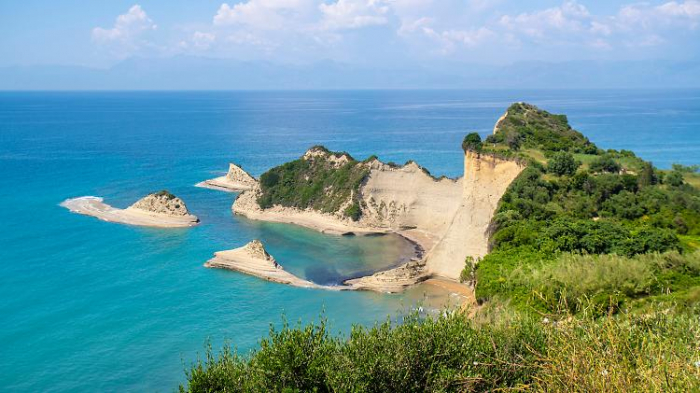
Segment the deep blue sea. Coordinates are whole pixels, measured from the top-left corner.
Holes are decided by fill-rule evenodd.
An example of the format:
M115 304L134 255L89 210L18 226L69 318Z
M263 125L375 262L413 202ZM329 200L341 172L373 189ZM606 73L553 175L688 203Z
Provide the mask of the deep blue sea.
M223 174L232 160L257 176L270 167L301 156L308 147L319 144L363 158L375 153L385 161L403 162L412 158L437 175L458 176L462 168L461 138L474 129L486 136L510 102L526 100L550 111L567 114L572 125L601 147L632 150L664 169L673 163L700 164L700 90L608 91L363 91L341 92L198 92L0 93L0 390L22 392L173 391L184 378L183 369L201 354L208 339L217 349L226 339L244 352L254 347L272 324L279 326L285 316L291 323L313 321L323 312L337 331L346 332L352 323L370 325L426 300L419 289L403 295L297 289L230 272L203 268L202 264L216 251L238 247L258 237L289 270L318 281L329 281L395 263L400 247L394 238L352 238L328 236L293 226L254 222L231 215L232 194L192 187L197 182ZM67 198L88 195L104 197L106 202L123 208L147 193L166 188L184 199L203 224L191 229L150 229L109 223L69 212L58 205Z

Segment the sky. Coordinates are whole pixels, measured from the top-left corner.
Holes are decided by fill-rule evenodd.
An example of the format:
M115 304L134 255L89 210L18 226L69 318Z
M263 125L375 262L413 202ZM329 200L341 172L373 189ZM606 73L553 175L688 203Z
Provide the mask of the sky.
M522 62L695 62L700 60L700 0L603 1L545 0L520 1L502 0L271 0L129 1L115 0L95 2L76 1L0 0L0 66L78 66L107 69L130 59L177 59L183 56L234 61L262 61L285 65L299 65L327 61L360 66L388 69L410 65L432 65L476 64L500 66Z

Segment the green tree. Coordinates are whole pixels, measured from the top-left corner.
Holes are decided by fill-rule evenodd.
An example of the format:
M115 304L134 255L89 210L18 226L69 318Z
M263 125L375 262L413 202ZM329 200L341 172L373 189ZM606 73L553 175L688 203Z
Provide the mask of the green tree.
M556 152L549 161L547 167L548 172L555 174L559 176L565 176L563 175L571 176L576 173L576 171L580 165L574 158L570 153L564 152Z
M470 151L480 152L482 147L482 141L480 135L474 132L466 135L462 143L462 147L465 152Z
M676 171L683 173L694 173L699 171L700 169L700 165L694 165L688 166L680 164L675 164L675 162L672 166L673 170Z
M666 176L665 181L666 184L673 187L679 187L684 184L683 175L681 172L674 170Z
M590 170L593 172L599 172L618 173L621 169L620 164L615 161L610 155L605 155L600 157L593 161L590 165Z
M654 172L653 165L649 162L644 162L643 167L639 175L638 182L639 180L639 186L642 187L649 186L657 183L657 178Z

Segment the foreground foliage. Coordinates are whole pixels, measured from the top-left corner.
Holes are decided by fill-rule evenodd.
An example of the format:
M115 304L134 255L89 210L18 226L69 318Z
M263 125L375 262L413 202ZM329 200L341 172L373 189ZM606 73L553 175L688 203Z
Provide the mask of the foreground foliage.
M498 390L527 391L689 391L700 383L700 330L696 310L658 312L642 315L623 314L596 319L586 316L575 318L562 316L558 323L525 317L502 311L481 312L471 319L463 313L448 313L436 318L421 319L414 315L406 318L399 324L386 322L370 329L355 327L346 339L331 335L325 322L292 328L286 325L279 331L271 330L268 338L262 340L260 348L246 356L239 356L229 346L216 356L209 348L205 359L195 363L187 373L187 384L180 387L181 392L444 392L450 391L481 392Z

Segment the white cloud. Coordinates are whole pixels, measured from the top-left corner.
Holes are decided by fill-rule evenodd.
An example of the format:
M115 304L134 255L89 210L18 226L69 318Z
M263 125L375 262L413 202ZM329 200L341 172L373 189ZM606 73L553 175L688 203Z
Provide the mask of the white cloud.
M313 7L313 0L247 0L249 1L236 4L231 6L225 2L221 5L213 19L213 23L217 26L236 25L244 25L262 30L271 30L287 28L294 24Z
M209 48L216 39L216 35L212 33L197 31L193 33L191 41L194 46L198 49L204 50Z
M552 38L552 32L563 32L567 33L578 32L592 28L591 23L591 16L586 7L574 1L567 1L560 6L530 13L523 13L515 16L503 15L500 19L499 23L508 30L519 32L532 37L546 39Z
M320 3L319 8L324 17L321 22L322 28L330 30L355 29L368 26L381 25L388 23L387 15L390 9L388 2L381 0L340 0L330 4Z
M118 16L113 27L109 28L96 27L92 31L92 39L96 42L101 43L120 42L124 44L135 45L135 41L143 32L157 29L157 25L150 19L140 5L134 5L129 9L127 13Z
M700 1L696 0L688 0L682 2L670 1L654 7L647 3L635 4L629 5L621 8L617 16L613 18L621 30L651 30L667 28L674 28L697 29L700 23Z
M597 14L582 4L583 0L564 0L555 6L509 14L509 2L502 0L233 0L220 4L209 24L194 24L170 42L179 43L179 51L245 58L266 57L300 62L326 58L357 58L363 50L384 53L382 46L388 46L386 52L398 53L402 50L419 55L427 52L472 59L484 54L496 58L494 47L518 51L525 58L549 57L553 48L577 55L585 53L617 54L617 49L671 45L689 31L696 31L700 25L700 0L649 0L643 3L632 3L607 14ZM115 43L124 52L133 54L139 48L152 50L156 47L145 40L146 32L156 29L156 25L139 5L134 5L127 13L118 17L113 27L93 29L93 41L100 43ZM372 35L355 33L371 27L382 31L372 30ZM393 33L397 40L386 39Z

